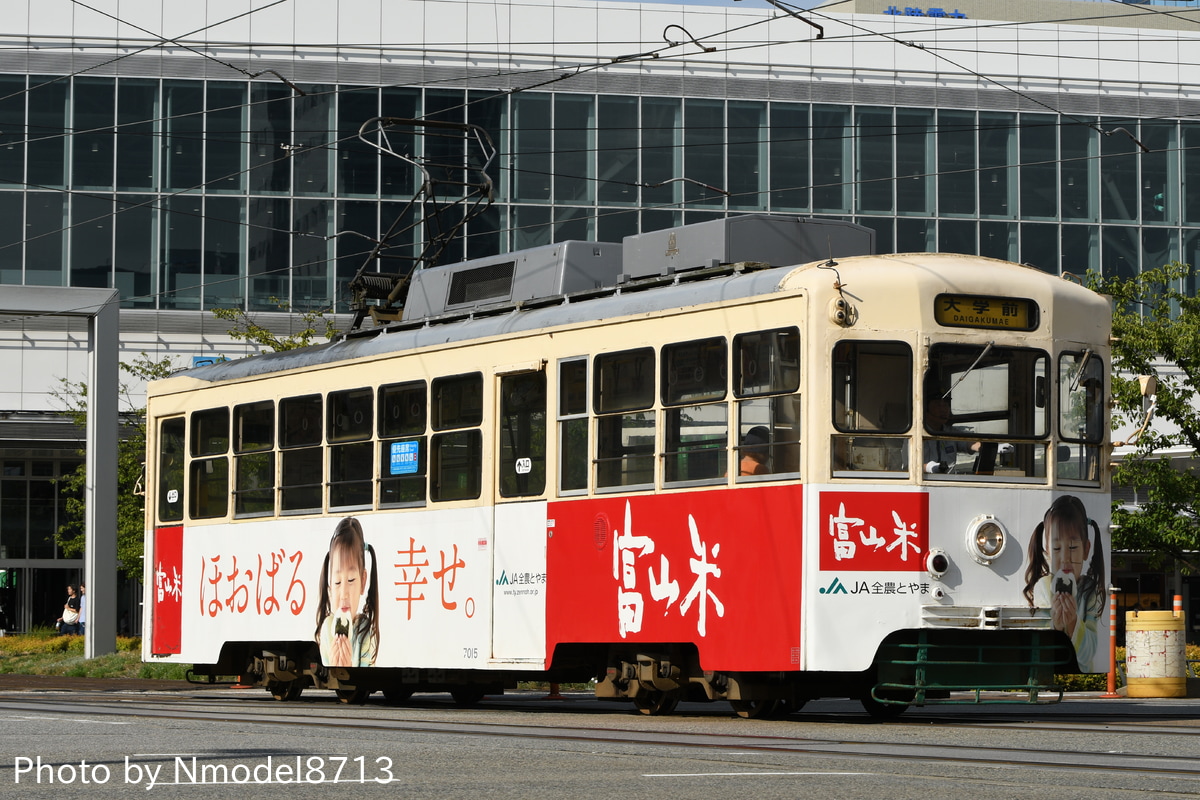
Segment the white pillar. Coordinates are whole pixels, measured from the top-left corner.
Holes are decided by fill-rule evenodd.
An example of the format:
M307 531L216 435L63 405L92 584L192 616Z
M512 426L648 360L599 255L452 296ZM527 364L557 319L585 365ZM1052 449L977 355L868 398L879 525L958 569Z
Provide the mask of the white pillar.
M89 321L87 396L87 423L85 458L87 474L85 486L85 583L87 587L87 608L85 656L90 658L116 651L116 598L117 466L119 366L119 292L115 289L48 287L5 285L0 292L0 310L1 314L87 317Z
M116 652L117 602L117 452L119 417L118 399L119 387L119 294L115 289L89 320L89 357L86 466L85 581L87 588L87 618L85 630L85 657L90 658Z

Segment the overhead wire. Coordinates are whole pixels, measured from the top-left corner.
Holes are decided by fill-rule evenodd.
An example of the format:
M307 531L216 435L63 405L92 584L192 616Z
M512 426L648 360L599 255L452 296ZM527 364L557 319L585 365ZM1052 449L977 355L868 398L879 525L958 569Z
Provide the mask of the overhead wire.
M585 69L589 71L593 70L602 66L606 66L606 64L594 64L590 66L584 65L579 67L576 72L562 75L546 82L557 82L572 77L579 74ZM737 29L732 29L715 34L706 35L698 38L703 39L709 39L718 36L726 35L732 31L758 24L761 24L761 21L755 21L757 22L749 23L745 26L741 26ZM501 96L505 94L512 94L521 91L528 91L529 89L536 88L541 85L545 85L545 83L540 84L535 84L528 86L506 91L506 92L499 93L495 96ZM173 196L176 194L182 194L202 188L212 181L206 181L206 182L198 186L187 189L181 190L170 195L165 195L165 197ZM525 70L518 70L509 74L529 75L532 71L527 69ZM340 140L335 140L334 142L330 142L323 145L318 145L314 147L330 147L336 145ZM335 93L341 91L353 91L353 88L339 87L339 88L330 93ZM773 44L771 41L757 44L751 46L759 47L766 46ZM545 70L562 70L562 66L558 66L554 67L549 67L543 69ZM206 110L197 112L192 112L196 114L212 113L211 108ZM151 49L152 46L143 49L143 50L128 54L121 57L126 57L129 55L133 55L139 52L144 52L145 49ZM295 233L297 232L289 230L275 229L279 232L288 233ZM617 63L624 60L623 58L616 58L608 63ZM670 43L668 40L668 48L659 48L665 50L679 43ZM214 59L217 63L221 63L227 66L232 66L218 59ZM71 131L73 132L62 134L65 135L74 135L79 132ZM257 165L242 172L247 172L251 169L259 168L260 165ZM1057 110L1047 106L1048 109L1053 112L1058 113ZM872 32L868 31L865 35L873 35L877 32ZM97 65L87 69L95 69L103 65ZM270 5L276 5L279 3L273 3L263 7L264 8L270 7ZM160 44L169 42L174 40L163 40ZM598 180L596 179L591 179L584 177L583 180ZM246 70L239 70L246 74L249 74ZM39 88L31 86L28 90ZM698 43L696 39L692 39L694 43ZM174 117L165 117L164 119L171 119ZM423 85L428 85L428 82L423 82ZM169 134L157 134L160 135L172 135L168 133ZM671 204L672 207L679 204ZM262 10L260 9L255 9L251 11ZM279 2L283 2L285 0L279 0ZM185 34L185 36L191 35L193 34ZM214 26L205 26L209 28ZM727 51L732 48L726 48ZM240 69L236 67L232 67L235 69ZM513 172L518 170L509 170ZM87 71L86 69L79 72ZM1105 131L1101 131L1099 132L1106 133ZM215 25L221 23L213 23ZM185 37L177 37L181 39ZM483 100L487 98L479 98ZM446 109L442 109L443 113ZM978 73L973 73L978 76ZM204 30L204 28L198 30ZM105 63L111 63L110 61ZM956 64L956 66L962 67ZM57 79L61 81L61 78ZM263 102L269 102L268 100ZM133 122L128 124L134 124ZM114 126L115 128L120 126ZM338 234L334 234L335 237ZM951 61L950 63L955 63Z
M38 88L62 81L115 63L150 50L160 47L165 44L175 43L180 39L195 35L211 28L220 26L241 18L293 0L270 0L266 5L243 12L214 23L209 24L175 38L169 39L157 37L161 40L154 44L120 55L101 63L88 66L64 76L59 76L38 86ZM126 24L141 30L146 30L103 12L98 12L110 17L122 24ZM78 0L70 0L70 2L95 10ZM0 98L1 102L19 93ZM206 57L204 53L198 53Z

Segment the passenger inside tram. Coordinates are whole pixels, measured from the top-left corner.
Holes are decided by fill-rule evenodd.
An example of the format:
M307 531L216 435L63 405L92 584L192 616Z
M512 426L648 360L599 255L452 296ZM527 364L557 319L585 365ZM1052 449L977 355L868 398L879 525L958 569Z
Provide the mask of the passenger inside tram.
M765 426L755 426L743 435L740 449L739 476L770 474L771 469L768 464L770 432Z

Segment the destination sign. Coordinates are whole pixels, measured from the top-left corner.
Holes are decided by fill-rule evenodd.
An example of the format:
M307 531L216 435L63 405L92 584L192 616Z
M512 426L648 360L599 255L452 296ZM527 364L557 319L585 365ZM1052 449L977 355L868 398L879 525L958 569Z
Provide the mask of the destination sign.
M940 294L935 299L935 320L941 326L992 329L1005 329L1019 331L1031 331L1036 329L1039 321L1037 307L1033 300L1019 298L950 294Z

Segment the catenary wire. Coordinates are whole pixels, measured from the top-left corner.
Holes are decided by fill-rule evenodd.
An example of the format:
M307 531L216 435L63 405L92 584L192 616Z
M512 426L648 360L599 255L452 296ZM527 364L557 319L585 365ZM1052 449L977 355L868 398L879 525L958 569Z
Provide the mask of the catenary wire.
M282 233L290 233L288 234L302 233L302 231L287 230L281 229L276 229ZM185 193L193 190L183 190L178 193ZM600 180L598 179L590 179L584 178L581 180ZM505 92L505 94L514 94L514 92ZM670 204L671 207L675 206L680 204ZM208 109L208 113L212 113L212 109ZM642 150L641 146L638 146L637 150ZM209 183L205 181L205 184L199 186L203 186ZM785 190L772 190L775 191L787 191ZM1013 164L1013 166L1008 166L1011 167L1015 167L1016 165L1017 164ZM890 179L879 179L882 180L893 180L889 178ZM319 147L318 148L323 145L315 145ZM701 37L704 38L710 38L707 36L705 37ZM575 77L573 76L564 76L567 77ZM556 80L561 79L563 78L556 78ZM204 112L198 112L198 114L201 113L206 113ZM533 86L529 86L529 88L533 88ZM529 72L527 71L522 71L527 73ZM623 150L629 148L622 148ZM161 293L164 294L170 294L168 293ZM1056 110L1051 108L1050 110ZM342 91L347 91L345 90L339 90ZM257 167L255 168L259 167L261 166L255 166ZM215 179L218 180L222 180L220 179ZM75 133L77 132L73 132L71 133ZM245 171L248 172L248 170ZM556 67L559 68L561 67ZM521 90L516 90L519 91ZM682 145L685 146L687 145ZM621 211L616 211L619 212Z

